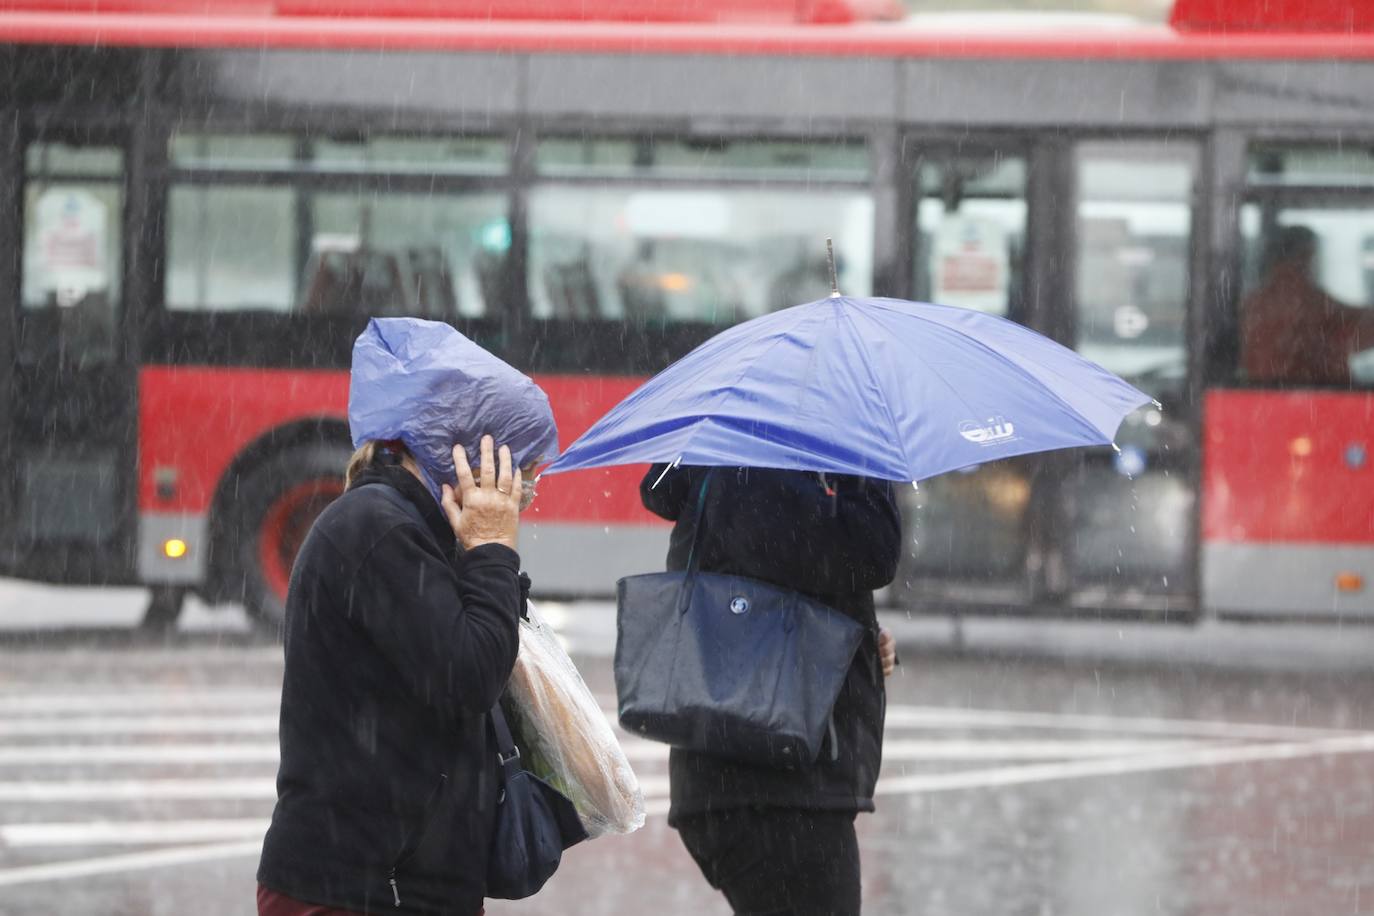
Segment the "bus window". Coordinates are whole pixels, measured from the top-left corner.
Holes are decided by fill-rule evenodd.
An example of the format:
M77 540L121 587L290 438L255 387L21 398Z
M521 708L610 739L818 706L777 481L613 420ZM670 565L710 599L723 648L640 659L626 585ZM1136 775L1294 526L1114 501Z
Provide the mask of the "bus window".
M294 242L295 194L282 188L181 186L172 188L169 196L168 257L165 275L165 301L169 309L195 311L291 310L295 285Z
M957 158L924 157L917 167L917 199L916 298L1005 316L1012 312L1020 284L1020 267L1025 231L1025 159L990 153L982 156L962 154Z
M1076 283L1078 351L1163 401L1176 394L1183 378L1186 356L1186 307L1189 291L1189 261L1196 154L1194 148L1158 143L1089 143L1078 146L1076 168L1078 190Z
M530 192L529 284L532 316L542 319L623 320L645 324L724 325L825 296L831 291L823 239L833 236L841 291L858 296L871 292L873 207L863 168L855 164L854 144L825 145L749 143L692 146L681 141L553 140L541 144L537 160L546 176Z
M112 358L122 274L123 156L120 149L35 142L28 145L25 158L22 306L30 318L21 339L20 358L30 362L40 359L52 348L60 348L62 358L85 364L107 362Z
M1251 188L1338 188L1343 189L1374 188L1374 146L1350 144L1313 145L1288 145L1260 144L1252 147L1248 158L1247 183Z
M178 311L261 311L318 315L409 315L443 320L483 316L497 297L509 240L506 193L496 190L458 190L444 184L441 172L489 170L491 144L474 142L471 163L456 152L454 162L440 162L443 153L458 148L448 140L303 141L293 144L295 159L286 159L282 138L266 137L254 145L245 138L173 141L174 160L179 165L169 197L168 259L164 288L166 307ZM268 182L262 180L272 169L284 173ZM350 176L343 190L335 176Z
M1374 151L1344 147L1329 149L1260 147L1251 152L1248 199L1241 212L1244 287L1237 320L1241 379L1254 384L1290 387L1341 387L1374 385L1374 194Z

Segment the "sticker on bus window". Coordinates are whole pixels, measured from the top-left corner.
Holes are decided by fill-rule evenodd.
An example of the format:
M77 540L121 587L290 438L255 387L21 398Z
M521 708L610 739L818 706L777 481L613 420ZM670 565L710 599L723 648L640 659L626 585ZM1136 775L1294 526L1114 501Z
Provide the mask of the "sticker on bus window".
M994 220L952 213L941 222L935 234L931 259L932 295L935 302L999 314L1005 312L1007 304L1009 261L1009 241L1005 228Z
M51 188L38 198L35 210L36 265L41 289L54 295L58 306L75 306L91 293L104 290L108 284L106 265L106 247L108 235L108 207L88 191L66 188Z

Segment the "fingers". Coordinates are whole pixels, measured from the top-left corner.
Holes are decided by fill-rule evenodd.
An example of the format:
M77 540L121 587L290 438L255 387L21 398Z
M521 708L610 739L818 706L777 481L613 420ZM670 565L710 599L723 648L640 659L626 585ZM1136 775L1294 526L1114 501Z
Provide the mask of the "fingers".
M465 448L461 445L454 445L453 456L460 495L464 495L476 489L476 485L473 479L471 468L467 458Z
M496 451L493 437L485 434L480 441L480 463L476 480L463 445L454 445L453 456L458 486L452 497L455 511L461 510L462 506L471 499L471 494L483 491L498 491L502 496L511 497L518 504L523 492L523 474L515 464L509 446L503 445Z
M499 450L499 471L495 487L503 494L512 494L512 463L510 450L508 446L502 445ZM484 437L484 447L488 439Z
M441 507L444 512L451 527L457 532L458 527L461 516L461 508L458 503L454 489L446 483L441 486Z
M488 435L484 435L480 441L480 486L484 489L491 489L495 484L495 463L493 455L494 449L494 439Z
M879 641L879 649L880 661L884 676L891 676L895 668L896 654L896 646L895 639L886 628L880 628Z

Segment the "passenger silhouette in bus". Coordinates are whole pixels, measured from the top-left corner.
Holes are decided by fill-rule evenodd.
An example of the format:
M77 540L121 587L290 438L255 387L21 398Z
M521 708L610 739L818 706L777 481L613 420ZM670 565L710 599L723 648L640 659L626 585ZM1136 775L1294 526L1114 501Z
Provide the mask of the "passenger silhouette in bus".
M1242 305L1243 368L1249 381L1294 386L1350 386L1349 356L1374 345L1374 311L1349 306L1327 293L1314 278L1318 239L1312 230L1304 226L1283 227L1269 243L1265 257L1265 274L1261 285L1244 298Z

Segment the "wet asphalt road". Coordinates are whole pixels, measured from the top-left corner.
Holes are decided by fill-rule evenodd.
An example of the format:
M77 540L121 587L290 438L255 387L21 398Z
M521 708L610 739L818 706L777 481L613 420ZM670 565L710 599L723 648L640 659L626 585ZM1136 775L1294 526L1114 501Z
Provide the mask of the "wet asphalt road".
M1168 630L1052 624L970 626L968 650L955 652L942 627L893 617L905 661L890 686L887 750L877 814L859 818L866 913L1042 916L1276 914L1319 915L1374 912L1374 676L1363 661L1374 657L1374 630ZM248 631L237 611L194 610L171 640L130 634L138 596L0 585L0 777L0 914L251 914L256 849L272 804L279 649ZM603 838L570 851L558 876L532 901L489 905L493 914L723 914L728 911L700 877L663 818L666 755L654 745L629 744L653 812L647 828L630 838ZM610 613L604 605L550 606L594 690L610 707ZM78 623L82 628L39 633L39 624ZM40 622L23 618L46 603Z

